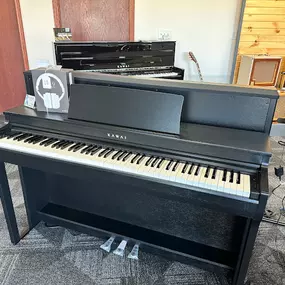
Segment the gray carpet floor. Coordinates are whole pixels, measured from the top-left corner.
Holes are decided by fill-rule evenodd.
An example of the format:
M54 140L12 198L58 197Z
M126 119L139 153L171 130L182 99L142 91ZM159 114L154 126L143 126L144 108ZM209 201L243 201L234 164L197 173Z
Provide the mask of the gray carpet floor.
M23 284L32 285L36 284L47 285L53 284L58 285L64 284L75 285L79 284L90 285L96 284L123 285L186 285L190 284L201 285L225 285L229 284L225 278L190 266L164 259L160 257L142 252L140 252L139 261L130 260L126 258L121 258L113 254L107 254L98 248L104 242L96 237L89 236L61 228L47 228L41 223L34 229L16 246L11 245L9 239L2 209L0 205L0 285L12 285ZM278 226L262 222L251 260L248 277L254 284L263 285L285 285L285 227ZM12 165L6 165L9 176L9 182L11 189L18 222L23 231L27 226L26 216L17 168ZM275 137L271 139L273 155L269 171L270 190L280 183L274 175L274 166L281 164L285 166L285 161L281 160L282 148L277 142L279 138ZM281 200L285 193L285 185L282 184L269 199L267 207L275 213L274 218L278 219L281 206ZM279 220L285 222L283 215Z

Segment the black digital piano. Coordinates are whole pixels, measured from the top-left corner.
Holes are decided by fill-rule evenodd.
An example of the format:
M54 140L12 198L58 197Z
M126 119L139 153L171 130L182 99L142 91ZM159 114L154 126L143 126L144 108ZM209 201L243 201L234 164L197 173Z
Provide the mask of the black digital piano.
M23 189L30 230L42 221L105 238L116 235L116 242L127 239L129 245L140 244L140 250L148 251L226 275L236 285L243 284L256 237L268 197L268 167L270 156L269 133L278 95L276 90L228 85L204 84L177 81L145 79L99 74L75 72L71 92L69 114L42 113L22 106L5 112L5 118L9 123L0 131L0 194L11 239L14 245L21 240L11 199L4 162L18 164Z

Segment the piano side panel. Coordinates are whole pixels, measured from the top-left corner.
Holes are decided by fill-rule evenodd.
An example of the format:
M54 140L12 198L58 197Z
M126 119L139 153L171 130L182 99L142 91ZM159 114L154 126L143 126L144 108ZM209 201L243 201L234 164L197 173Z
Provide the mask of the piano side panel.
M237 217L227 214L204 208L200 208L193 203L184 203L146 194L143 188L131 186L126 184L120 184L102 179L98 179L94 182L90 182L69 178L62 176L53 176L53 187L49 190L50 202L56 204L79 210L83 210L90 213L99 215L160 232L228 251L236 252L239 248L245 223L245 218Z

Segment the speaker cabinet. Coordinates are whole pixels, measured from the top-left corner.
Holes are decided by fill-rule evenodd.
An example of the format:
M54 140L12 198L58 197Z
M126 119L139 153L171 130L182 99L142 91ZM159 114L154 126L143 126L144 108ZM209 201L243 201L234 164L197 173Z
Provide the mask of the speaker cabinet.
M33 82L32 74L31 71L25 71L24 73L24 77L26 90L26 94L32 95L35 96Z
M264 56L246 55L241 56L241 62L237 82L237 84L244 85L267 86L276 86L281 65L282 61L282 57L274 56Z

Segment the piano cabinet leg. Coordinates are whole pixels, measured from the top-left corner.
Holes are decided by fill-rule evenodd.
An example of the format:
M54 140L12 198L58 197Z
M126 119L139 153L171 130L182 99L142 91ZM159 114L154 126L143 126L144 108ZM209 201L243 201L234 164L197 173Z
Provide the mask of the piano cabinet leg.
M15 212L13 204L9 185L6 171L5 167L4 162L0 162L0 197L2 204L3 209L10 237L10 239L13 244L17 244L20 240L20 236L17 223Z
M20 176L25 204L29 226L29 231L33 228L40 222L40 218L38 216L37 211L44 207L47 203L48 198L47 197L48 195L46 189L48 182L47 176L49 176L45 173L40 171L19 166L19 174Z
M253 219L248 219L245 227L243 240L240 251L239 257L236 268L233 280L233 285L249 285L250 281L245 282L245 280L252 252L258 231L260 221L252 220Z

